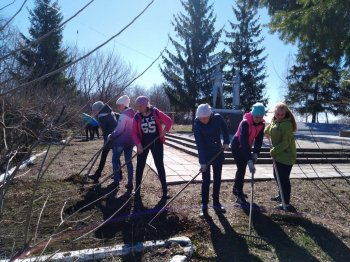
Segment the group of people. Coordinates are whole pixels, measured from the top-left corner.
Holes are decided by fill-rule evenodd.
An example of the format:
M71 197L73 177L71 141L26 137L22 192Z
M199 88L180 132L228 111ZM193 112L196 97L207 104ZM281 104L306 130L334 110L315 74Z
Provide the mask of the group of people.
M213 113L210 106L206 104L199 105L196 111L196 118L193 124L193 130L198 152L200 168L202 175L201 202L200 216L205 217L208 211L210 182L211 178L211 167L213 171L213 208L220 212L227 212L220 202L220 192L222 169L224 158L224 151L230 148L237 167L232 191L236 198L236 202L242 205L247 205L246 196L243 190L245 173L247 166L251 174L256 172L255 164L261 151L264 135L271 141L270 153L274 161L274 177L279 179L279 191L277 196L273 196L271 200L280 202L284 199L283 208L290 208L291 185L289 179L292 167L296 160L296 150L294 134L297 128L295 119L291 111L285 103L278 103L274 109L274 116L270 124L265 127L265 106L261 103L255 103L252 108L251 112L246 113L231 141L229 139L229 133L225 121L221 115ZM133 146L137 147L137 160L135 186L135 197L140 197L140 192L143 174L148 154L151 150L162 188L162 198L169 198L163 159L164 151L165 134L169 131L172 125L172 119L163 112L150 104L149 98L145 96L139 96L135 101L135 110L130 107L130 98L125 94L116 101L117 113L113 112L110 106L99 101L92 105L92 112L97 118L98 123L103 132L104 145L99 165L95 173L88 177L98 184L109 151L112 150L113 180L112 186L116 189L119 185L121 172L120 157L123 152L127 168L128 178L126 186L127 190L133 190L133 169L132 156Z
M265 112L265 106L261 103L255 103L250 113L246 113L230 143L227 126L222 116L218 114L214 114L208 104L202 104L198 106L194 123L194 134L197 147L202 174L202 204L200 212L201 217L206 216L208 211L210 176L210 167L212 167L213 173L213 207L216 211L223 212L227 211L219 202L222 167L224 160L224 151L230 147L237 169L235 176L235 181L232 190L237 199L236 202L242 205L247 205L246 196L243 191L245 171L248 165L250 173L255 173L256 170L255 165L260 153L263 141L264 135L272 142L270 153L274 161L274 175L276 179L279 178L280 185L278 195L271 197L271 200L281 202L284 200L284 205L280 204L279 208L291 210L290 201L291 192L290 175L293 166L296 160L296 149L294 137L294 133L297 128L295 119L291 111L285 103L278 103L274 109L274 115L270 124L266 126L264 118ZM221 135L223 138L223 145L221 141Z
M88 176L94 183L98 183L108 155L109 151L112 150L113 182L110 186L114 189L119 187L121 175L121 169L120 158L122 153L124 153L125 163L127 167L128 178L126 186L128 191L133 190L133 168L132 157L133 147L136 146L137 150L137 157L135 193L135 197L140 197L140 192L144 168L149 151L152 153L158 173L162 188L162 198L169 198L166 181L166 177L163 159L163 144L165 140L165 134L170 130L172 123L172 119L163 112L150 104L149 98L145 96L139 96L135 101L135 105L136 111L130 107L130 98L126 95L119 98L116 102L116 108L118 113L113 112L112 108L108 105L99 100L92 105L92 113L96 116L103 133L104 145L102 150L100 162L98 168L94 174Z

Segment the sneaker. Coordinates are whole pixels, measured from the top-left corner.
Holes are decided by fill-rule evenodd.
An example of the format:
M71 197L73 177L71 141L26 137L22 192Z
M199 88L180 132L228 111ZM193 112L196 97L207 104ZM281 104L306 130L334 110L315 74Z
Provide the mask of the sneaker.
M89 179L93 180L94 185L95 184L99 183L99 179L101 177L96 174L92 174L94 175L90 174L88 176Z
M248 204L248 203L245 198L244 194L241 194L237 195L236 203L241 204L239 205L244 205Z
M271 196L271 201L279 202L283 201L281 199L281 197L279 194L278 196L272 197Z
M216 212L226 213L226 210L224 206L223 206L218 202L216 203L215 204L214 202L213 207Z
M293 210L292 211L292 206L289 204L285 204L285 209L283 208L283 204L279 204L277 208L277 209L282 210L288 212L292 212Z
M200 210L199 216L200 218L204 218L208 216L208 209L207 205L202 205L201 209Z

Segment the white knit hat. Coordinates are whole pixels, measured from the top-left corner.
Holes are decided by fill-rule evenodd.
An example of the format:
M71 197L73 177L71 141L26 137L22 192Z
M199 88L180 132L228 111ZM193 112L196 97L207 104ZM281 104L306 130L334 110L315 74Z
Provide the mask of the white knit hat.
M198 106L196 113L196 118L209 117L212 113L211 107L207 104L202 104Z
M116 102L117 105L124 105L125 107L129 107L130 102L130 98L126 95L124 95L120 97Z
M102 107L103 109L104 103L102 101L99 101L95 102L92 106L92 111L98 112L101 111Z

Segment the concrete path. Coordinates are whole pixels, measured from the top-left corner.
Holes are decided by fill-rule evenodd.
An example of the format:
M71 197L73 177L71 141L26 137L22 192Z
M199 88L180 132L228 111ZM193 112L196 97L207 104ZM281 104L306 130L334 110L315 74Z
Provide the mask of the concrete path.
M173 184L184 183L192 179L199 171L199 165L198 158L166 145L164 145L164 162L167 179L167 184ZM299 165L294 165L291 174L291 178L298 179L314 179L319 177L326 178L342 177L343 176L350 177L350 164L316 164L312 165L308 164L301 164ZM269 180L273 179L273 170L272 165L261 165L257 164L255 178L257 180ZM327 137L327 142L322 142L317 145L323 148L336 147L340 149L346 147L350 147L350 139L342 139L339 146L338 140ZM232 164L223 165L222 180L225 181L233 181L236 170L236 166ZM146 163L157 173L154 163L151 152L150 152ZM299 144L302 146L306 146L313 145L313 147L318 146L308 140L299 140ZM251 178L248 168L247 170L245 178L247 182ZM201 174L194 181L201 182Z

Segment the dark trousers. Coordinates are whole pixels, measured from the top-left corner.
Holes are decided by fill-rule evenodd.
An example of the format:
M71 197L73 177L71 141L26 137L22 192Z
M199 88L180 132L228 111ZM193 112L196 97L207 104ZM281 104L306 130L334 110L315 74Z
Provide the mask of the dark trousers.
M232 151L233 156L236 164L237 170L235 176L235 181L233 186L233 190L237 192L239 194L243 194L244 177L245 177L247 162L240 153L239 151Z
M167 194L166 176L164 167L163 156L163 145L159 140L155 142L149 147L150 148L144 149L143 153L137 156L136 178L136 189L138 189L136 192L137 195L140 195L140 190L141 190L140 186L142 181L143 173L147 158L150 149L152 154L161 184L163 193L164 195Z
M100 177L102 172L105 165L108 154L111 149L109 148L107 148L102 150L101 155L100 162L98 168L95 173L96 176Z
M97 127L95 127L89 124L88 123L85 127L86 140L89 140L89 134L90 136L90 140L93 140L94 138L95 132L96 134L96 135L99 139L99 128Z
M219 204L219 199L221 183L222 165L222 164L218 165L212 165L213 169L213 181L214 179L213 188L213 193L212 195L213 199L213 203L214 205ZM208 205L209 201L209 195L210 179L211 175L210 171L210 167L209 165L206 171L202 173L202 189L201 187L202 195L202 205Z
M283 192L284 199L286 204L289 204L290 202L291 190L290 178L290 174L292 169L292 165L287 165L277 162L276 161L276 166L278 173L282 190ZM273 173L276 180L277 181L275 168Z

